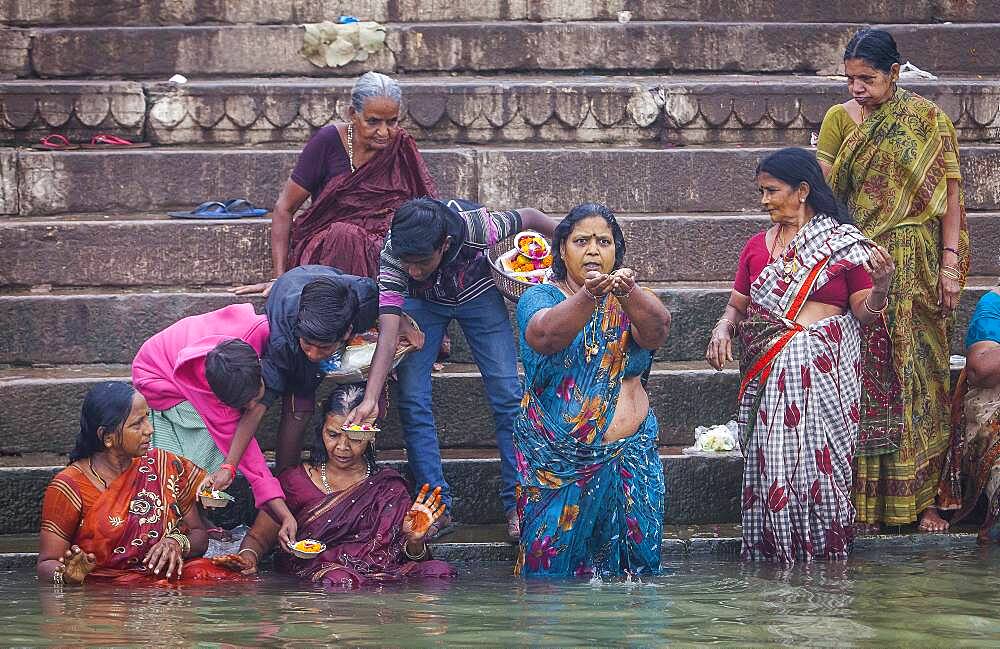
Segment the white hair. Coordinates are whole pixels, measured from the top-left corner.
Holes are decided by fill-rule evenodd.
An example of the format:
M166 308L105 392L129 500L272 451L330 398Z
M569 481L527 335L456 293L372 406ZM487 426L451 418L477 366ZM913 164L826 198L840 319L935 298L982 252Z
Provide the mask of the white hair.
M386 75L376 72L367 72L360 77L353 86L351 97L351 104L355 111L359 113L363 111L364 103L369 99L385 97L392 100L400 106L402 102L402 92L398 83Z

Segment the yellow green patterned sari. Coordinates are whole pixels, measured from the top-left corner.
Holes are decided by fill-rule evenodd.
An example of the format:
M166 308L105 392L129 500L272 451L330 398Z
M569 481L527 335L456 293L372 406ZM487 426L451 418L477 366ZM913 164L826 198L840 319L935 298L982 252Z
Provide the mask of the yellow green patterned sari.
M942 220L947 208L947 180L961 180L956 133L950 120L935 104L907 90L897 89L892 99L879 106L864 122L837 139L822 132L818 159L832 166L828 179L836 195L848 205L861 232L891 252L896 268L887 312L893 348L893 360L902 384L901 404L885 403L885 409L903 406L904 428L898 450L879 454L857 454L854 489L859 522L896 525L914 522L921 511L933 505L949 435L950 408L949 333L951 322L940 318L937 303L941 252ZM962 196L960 192L961 222L959 257L963 285L969 262L969 242ZM863 432L868 414L860 421Z

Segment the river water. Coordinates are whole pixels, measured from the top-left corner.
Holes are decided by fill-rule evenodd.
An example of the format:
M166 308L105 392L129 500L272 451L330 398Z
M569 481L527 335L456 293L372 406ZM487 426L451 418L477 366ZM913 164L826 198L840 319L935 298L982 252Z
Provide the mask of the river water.
M693 646L927 647L999 646L1000 638L1000 548L959 547L874 549L857 553L850 561L781 567L705 557L666 560L664 574L641 583L580 581L525 581L512 577L507 563L459 564L459 579L350 592L329 592L270 575L253 584L177 589L124 590L94 585L60 590L37 582L32 571L3 572L0 586L0 646L234 646L509 647L627 646L632 647Z

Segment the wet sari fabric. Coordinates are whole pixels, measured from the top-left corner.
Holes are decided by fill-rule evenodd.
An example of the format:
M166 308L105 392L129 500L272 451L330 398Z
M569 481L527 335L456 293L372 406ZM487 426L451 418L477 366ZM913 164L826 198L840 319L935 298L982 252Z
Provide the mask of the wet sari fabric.
M854 226L839 224L825 215L816 215L799 232L779 258L764 268L752 284L747 318L739 325L742 348L739 423L742 449L745 458L742 501L742 558L787 562L815 557L846 558L856 511L851 501L852 461L857 446L860 411L867 406L861 401L862 367L862 337L859 324L848 308L844 315L829 317L805 327L794 320L809 296L840 273L864 263L871 244Z
M278 551L277 569L303 579L333 587L346 588L418 578L452 577L455 573L446 562L430 559L417 562L407 559L403 553L406 538L402 531L403 520L412 503L405 481L399 473L389 468L383 468L364 480L342 491L324 495L312 481L302 465L285 471L279 477L290 510L297 520L299 539L315 539L328 546L318 557L303 559Z
M518 474L517 509L521 524L521 542L515 571L526 576L560 576L654 574L659 571L664 508L664 475L657 449L658 426L651 410L635 434L606 444L603 436L613 419L623 378L639 376L651 363L651 352L642 349L632 340L629 319L613 297L605 298L591 320L566 349L545 357L529 347L523 335L532 317L542 309L554 307L566 298L553 284L532 287L520 298L517 308L522 363L525 370L525 393L515 427L515 456Z
M103 490L97 487L77 465L71 465L56 475L46 490L43 503L41 530L53 533L95 555L97 568L87 576L87 581L108 581L122 585L170 584L220 580L243 580L242 576L214 565L207 559L185 560L182 577L168 581L145 570L140 563L152 546L172 531L183 531L183 517L195 503L197 488L206 474L190 461L155 447L145 455L134 459L131 466Z

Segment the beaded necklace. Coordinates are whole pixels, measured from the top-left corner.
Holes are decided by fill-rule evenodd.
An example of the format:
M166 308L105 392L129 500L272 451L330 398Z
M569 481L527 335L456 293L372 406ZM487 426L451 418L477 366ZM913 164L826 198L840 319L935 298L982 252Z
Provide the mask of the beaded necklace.
M353 122L349 122L347 129L347 138L349 161L350 169L353 174L356 170L353 159Z
M327 470L327 464L325 461L321 466L320 471L321 481L325 490L329 493L334 492L328 481ZM366 463L366 473L364 477L356 482L360 482L370 477L372 468L370 463Z

